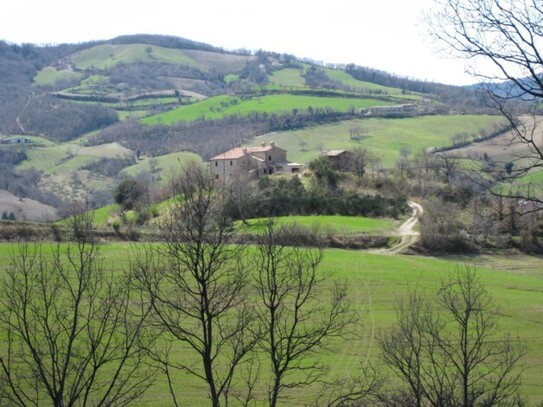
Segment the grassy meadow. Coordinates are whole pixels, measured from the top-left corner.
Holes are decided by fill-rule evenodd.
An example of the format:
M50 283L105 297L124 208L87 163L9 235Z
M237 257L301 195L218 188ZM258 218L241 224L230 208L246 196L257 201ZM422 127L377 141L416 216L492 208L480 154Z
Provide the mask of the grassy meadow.
M451 145L450 138L458 133L478 134L483 129L491 130L494 124L504 120L499 116L479 115L434 115L399 119L371 118L354 120L297 130L273 133L258 137L251 141L250 145L258 146L262 142L275 141L276 145L288 150L288 160L305 164L319 156L321 150L344 149L351 149L357 147L365 147L382 158L383 167L392 167L399 155L399 151L403 148L409 148L413 154L430 147L442 147ZM349 130L354 126L358 126L364 130L364 135L357 140L351 139ZM300 150L300 142L305 143L304 151Z
M322 233L332 232L335 234L349 235L360 234L386 234L392 232L399 226L399 222L388 219L368 218L360 216L347 216L332 215L328 216L294 216L274 217L274 223L280 226L285 225L295 225L310 229L315 228ZM266 218L249 219L247 226L239 222L238 230L243 233L255 234L263 232L266 228L267 222Z
M381 105L387 105L391 103L373 99L358 99L335 97L324 97L284 94L280 95L257 96L246 98L241 98L224 95L213 97L187 106L183 106L170 111L142 119L143 124L171 124L183 121L193 121L201 118L210 119L218 119L232 115L248 115L254 112L273 114L271 113L289 112L295 109L302 110L311 108L331 108L338 111L347 111L352 108L357 109Z
M156 174L160 177L159 183L162 185L166 184L172 177L180 173L190 161L194 161L201 162L201 157L195 153L185 152L177 152L160 156L152 157L144 157L135 164L121 170L121 175L135 176L143 172L150 172L150 160L154 159L157 166L155 170Z
M176 64L182 64L196 67L197 65L193 60L184 54L182 50L161 47L153 45L139 44L113 45L105 44L83 50L73 55L72 60L79 69L87 69L91 68L98 69L108 69L119 63L129 63L137 61L143 61L152 62L152 61Z
M372 363L381 371L376 336L394 323L394 304L406 295L408 289L419 286L432 296L442 278L459 266L455 259L445 260L415 256L396 256L371 254L361 251L327 249L320 271L329 278L326 285L338 280L346 282L350 288L352 305L363 314L363 326L357 328L357 339L347 343L334 343L329 353L318 355L319 359L331 365L330 375L356 374L362 366ZM543 269L539 266L543 261L541 257L522 256L516 263L516 268L501 268L502 259L494 260L491 255L482 259L466 258L461 260L479 264L479 275L498 307L500 327L526 343L527 353L523 361L525 370L522 389L532 404L543 400L543 390L540 385L542 379L541 368L543 364ZM205 384L199 380L179 372L175 377L174 385L178 390L180 404L194 406L207 405ZM110 243L100 246L108 270L117 272L127 267L130 253L140 246L127 243ZM168 406L172 403L167 393L167 381L160 377L138 405ZM306 388L289 393L290 398L281 405L300 405L311 400L314 389ZM9 264L9 252L14 248L13 244L1 243L0 248L0 271ZM176 357L197 361L190 352L181 348ZM257 387L257 395L262 399L265 382ZM266 369L266 362L262 360L262 370ZM523 269L522 264L535 266Z
M66 81L70 82L82 80L84 74L65 69L61 70L57 70L51 67L47 67L38 72L38 74L34 78L34 83L41 86L53 86L59 81Z
M380 85L373 83L359 80L354 78L348 73L342 70L334 69L325 69L325 72L330 79L338 82L343 85L348 86L361 91L366 91L381 92L388 95L395 96L402 95L402 90L398 88L389 87ZM415 98L419 98L414 96L413 96Z
M132 151L124 147L117 143L111 143L87 147L83 146L75 141L72 142L57 144L50 144L44 147L31 149L27 151L28 158L17 167L22 170L32 168L42 171L46 174L63 173L69 171L75 171L87 164L97 159L105 157L109 158L124 157L122 156L133 154Z
M323 70L329 79L341 85L349 87L356 91L365 92L379 92L385 95L394 96L400 96L415 99L421 98L416 95L403 95L402 89L379 85L377 84L358 80L354 78L348 73L342 70L327 68ZM273 85L292 90L301 89L310 89L305 84L305 79L303 76L304 70L301 68L287 68L273 71L269 76L269 85L265 88L273 88Z
M291 68L287 68L278 70L269 75L269 83L273 85L278 85L287 88L299 89L302 88L308 88L305 84L305 80L302 75L303 71L301 69Z

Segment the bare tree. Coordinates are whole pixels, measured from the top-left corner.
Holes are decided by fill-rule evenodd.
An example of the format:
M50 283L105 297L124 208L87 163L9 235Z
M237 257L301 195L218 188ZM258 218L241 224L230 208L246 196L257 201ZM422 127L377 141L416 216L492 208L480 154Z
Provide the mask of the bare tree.
M245 224L248 224L247 219L251 217L254 212L253 206L254 207L258 198L258 192L256 185L248 174L239 173L234 175L226 182L222 191L227 198L227 204L233 215Z
M445 178L447 182L451 182L455 174L457 173L461 157L457 154L449 152L445 152L436 155L434 163L436 172L441 172Z
M535 112L543 97L543 57L541 53L541 43L543 39L543 8L539 2L534 0L519 1L507 0L438 0L439 6L429 18L432 36L446 46L447 51L472 60L471 72L488 85L487 89L495 106L509 122L513 130L512 144L521 144L526 148L514 158L515 170L508 178L501 173L497 180L502 182L507 178L512 181L535 169L543 168L543 138L540 119L535 115L519 118L516 108L522 100L524 104L531 103ZM489 188L491 193L518 199L536 204L526 208L526 212L543 210L543 190L518 186L514 188Z
M366 172L366 168L367 168L371 160L371 153L365 148L359 147L355 147L357 148L352 149L350 156L351 166L351 170L355 173L359 180L363 178Z
M401 303L397 310L397 322L395 327L380 338L383 360L397 375L406 386L400 392L403 396L404 403L398 401L397 393L392 397L397 402L388 405L431 406L460 406L464 407L483 406L509 406L518 405L521 372L518 365L524 352L524 348L506 336L501 337L497 324L497 309L473 268L458 269L442 281L437 294L438 307L434 306L436 301L416 291L410 293L407 302Z
M21 244L12 255L11 263L0 285L0 324L4 334L0 362L4 404L18 406L38 405L69 406L95 406L126 405L138 398L152 384L154 373L149 368L142 349L153 340L145 335L144 323L151 308L145 306L130 288L130 283L125 276L113 277L104 269L98 246L92 234L92 217L83 213L72 218L73 244L53 246Z
M256 287L259 295L260 321L265 334L260 345L269 359L271 374L268 393L269 406L275 407L283 394L284 390L310 385L323 378L326 368L313 357L317 352L322 351L330 339L347 334L349 326L357 321L357 317L349 306L346 286L341 284L333 284L327 297L319 287L322 282L318 268L323 256L322 248L305 248L297 246L287 246L289 239L289 229L276 228L270 219L265 235L260 236L255 262Z
M403 181L405 177L409 174L412 168L412 163L410 159L405 156L401 155L398 159L395 164L396 168L399 172L400 176L400 180Z
M252 330L254 319L247 298L248 275L243 265L243 247L231 244L232 229L230 221L225 214L222 195L218 194L211 175L196 164L188 166L178 183L181 194L178 202L170 208L169 216L161 225L165 246L148 248L137 256L132 266L139 285L152 305L154 313L154 324L163 334L168 347L151 352L152 356L160 365L167 376L173 401L177 406L176 395L181 390L176 388L171 372L181 370L201 379L207 383L212 406L226 405L235 372L258 340L258 333ZM169 356L176 350L190 350L198 356L199 363ZM175 348L176 343L185 346Z
M375 175L379 170L381 165L381 157L377 156L376 154L370 153L369 157L368 158L368 163L370 170L372 178L372 180L374 179Z
M358 140L363 137L366 133L367 132L365 128L364 128L359 124L352 124L349 129L349 133L351 141L352 140Z
M424 213L421 219L421 242L423 246L431 250L446 251L455 251L461 249L465 249L465 240L460 233L463 227L459 214L460 213L458 205L452 202L445 201L440 198L435 198L426 201Z

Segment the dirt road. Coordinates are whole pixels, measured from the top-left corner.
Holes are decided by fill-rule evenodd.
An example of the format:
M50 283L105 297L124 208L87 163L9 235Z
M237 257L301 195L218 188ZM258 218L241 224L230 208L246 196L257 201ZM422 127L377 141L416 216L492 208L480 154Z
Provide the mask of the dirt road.
M399 227L397 234L400 238L400 241L391 248L373 251L374 253L387 254L399 254L404 251L420 239L420 233L414 230L415 225L417 224L423 212L422 206L412 201L408 201L408 205L413 211L411 217Z

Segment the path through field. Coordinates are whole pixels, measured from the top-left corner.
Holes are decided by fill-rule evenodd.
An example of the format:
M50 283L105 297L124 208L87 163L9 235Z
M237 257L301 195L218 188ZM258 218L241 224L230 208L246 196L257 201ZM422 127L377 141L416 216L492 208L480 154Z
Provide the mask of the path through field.
M408 201L408 205L413 211L411 217L399 227L397 234L400 238L400 242L389 248L372 251L373 253L386 254L399 254L420 240L420 233L414 230L415 225L417 224L423 212L422 206L412 201Z

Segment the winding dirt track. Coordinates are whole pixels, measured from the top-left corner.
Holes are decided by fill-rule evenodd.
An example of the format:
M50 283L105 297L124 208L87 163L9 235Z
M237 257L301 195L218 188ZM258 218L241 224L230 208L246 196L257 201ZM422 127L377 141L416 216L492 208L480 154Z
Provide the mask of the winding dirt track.
M408 206L413 209L412 216L400 226L397 233L400 238L400 242L390 248L374 251L374 253L387 254L399 254L420 240L420 233L414 230L415 225L417 224L423 212L422 206L412 201L408 201Z

